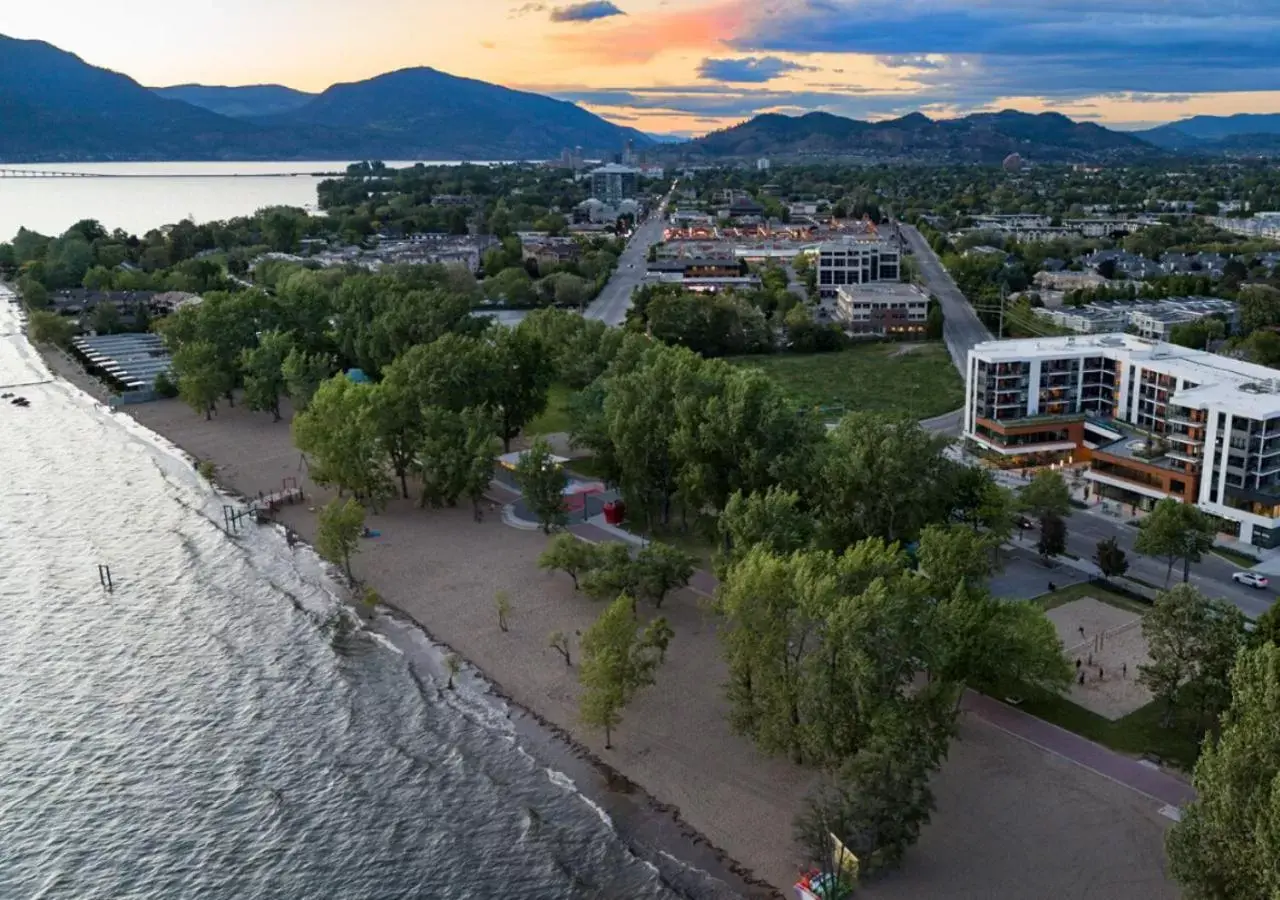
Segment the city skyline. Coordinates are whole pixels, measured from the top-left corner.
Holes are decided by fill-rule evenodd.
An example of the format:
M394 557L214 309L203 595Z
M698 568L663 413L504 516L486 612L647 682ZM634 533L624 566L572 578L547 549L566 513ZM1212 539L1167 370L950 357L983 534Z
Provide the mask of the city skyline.
M1272 48L1280 27L1280 0L1256 2L1189 0L1172 13L1155 0L1045 0L1029 8L1012 0L919 0L906 4L875 0L594 0L562 3L519 0L475 0L464 9L432 0L384 0L375 14L356 17L338 0L223 0L214 8L187 3L189 14L174 15L174 2L136 0L129 16L84 0L0 10L0 35L43 40L149 85L277 83L312 92L401 68L423 66L573 101L613 121L656 133L689 135L726 127L763 112L797 113L820 110L857 118L886 118L918 110L938 118L1007 107L1032 112L1055 110L1078 119L1121 128L1143 127L1192 115L1280 111L1280 68Z

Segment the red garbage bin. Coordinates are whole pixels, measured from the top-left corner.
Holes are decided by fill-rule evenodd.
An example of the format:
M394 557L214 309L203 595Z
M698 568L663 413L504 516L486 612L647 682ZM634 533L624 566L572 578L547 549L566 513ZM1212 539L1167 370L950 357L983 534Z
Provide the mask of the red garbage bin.
M607 523L611 525L617 525L621 524L623 517L622 513L623 505L620 501L610 501L603 504L603 512Z

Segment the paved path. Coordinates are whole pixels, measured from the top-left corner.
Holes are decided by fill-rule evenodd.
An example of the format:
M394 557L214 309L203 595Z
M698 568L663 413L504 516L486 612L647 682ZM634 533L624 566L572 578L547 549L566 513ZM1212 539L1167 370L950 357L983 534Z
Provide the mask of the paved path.
M1118 753L1080 736L993 699L967 690L961 704L963 710L1032 745L1161 803L1176 807L1182 806L1194 799L1194 789L1179 778ZM579 522L569 525L568 530L580 538L595 543L622 542L617 535L593 524ZM688 587L702 596L713 597L718 586L717 580L709 571L698 569ZM495 499L518 498L520 493L495 481L491 493Z
M1083 737L986 696L968 690L962 702L962 708L996 727L1037 747L1164 804L1181 807L1195 798L1195 791L1191 785L1168 773L1112 751Z

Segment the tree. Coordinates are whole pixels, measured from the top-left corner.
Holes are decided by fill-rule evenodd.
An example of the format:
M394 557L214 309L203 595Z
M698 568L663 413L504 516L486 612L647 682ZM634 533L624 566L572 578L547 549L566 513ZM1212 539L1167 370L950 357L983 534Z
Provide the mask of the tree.
M310 477L319 484L353 492L358 499L367 500L375 507L394 494L394 484L389 476L386 452L373 415L374 385L353 382L344 375L336 375L322 384L305 412L294 417L292 428L295 445L308 457Z
M1037 543L1037 551L1046 563L1051 559L1062 554L1066 550L1067 534L1067 527L1065 521L1057 514L1053 512L1046 512L1041 517L1040 537Z
M1267 285L1249 285L1240 290L1238 298L1241 331L1245 334L1250 334L1260 329L1280 324L1280 290Z
M95 333L102 335L117 333L123 329L123 321L120 311L114 303L104 301L94 305L91 321L92 328Z
M29 321L32 339L38 343L46 343L64 347L68 346L78 330L74 322L60 315L40 309L33 309L29 314Z
M760 546L778 555L786 555L810 546L818 526L812 515L803 509L799 493L772 486L763 493L744 494L740 491L733 493L718 520L718 527L721 537L721 551L717 560L717 572L721 577L727 568L755 547Z
M526 332L516 329L503 328L499 330L494 341L495 374L491 385L493 394L492 401L497 410L501 421L500 436L503 440L504 452L510 452L510 442L531 421L545 410L549 388L554 374L552 360L540 340Z
M1243 345L1252 361L1273 368L1280 367L1280 334L1270 330L1259 330L1250 335Z
M552 649L556 650L563 658L567 667L572 667L571 650L571 644L569 636L564 631L555 631L550 634L548 646Z
M209 342L197 341L182 345L172 356L172 370L177 377L179 396L196 411L205 413L207 419L211 419L217 400L231 389L234 382L215 346Z
M498 591L495 595L494 601L500 630L504 632L508 632L508 617L511 612L511 604L510 595L505 591Z
M1250 635L1250 643L1254 646L1259 646L1266 643L1280 644L1280 603L1271 606L1260 616L1255 620L1254 629Z
M448 690L453 690L455 686L455 678L460 671L461 667L461 660L456 653L449 653L445 658L444 662L448 678L446 688Z
M548 445L544 439L538 438L530 449L522 454L514 472L515 481L521 490L525 501L536 516L544 532L548 534L555 528L565 525L568 521L564 498L564 492L568 482L567 476L561 467L553 458Z
M1120 548L1115 536L1098 541L1094 561L1104 578L1108 579L1122 576L1127 572L1129 564L1124 550Z
M1216 530L1212 519L1192 504L1180 502L1171 498L1164 498L1142 522L1134 548L1139 552L1165 559L1167 563L1165 587L1168 587L1174 564L1180 559L1183 563L1183 582L1189 581L1190 566L1212 548Z
M637 570L637 581L640 594L654 603L655 607L660 608L669 591L687 586L695 571L696 558L683 550L661 543L651 541L639 551L635 559Z
M915 541L924 525L945 519L952 508L951 465L942 455L947 439L930 433L909 420L888 418L868 413L856 413L846 416L828 438L822 454L817 481L821 486L815 499L824 532L825 544L838 551L869 537L881 537L888 541Z
M1042 519L1050 513L1063 518L1071 512L1069 489L1061 474L1054 470L1045 469L1036 473L1031 482L1020 489L1019 498L1023 509Z
M1172 722L1179 699L1194 699L1201 720L1224 707L1229 700L1228 676L1237 652L1243 644L1245 634L1243 614L1234 606L1223 601L1208 599L1190 585L1182 584L1160 594L1141 625L1149 648L1150 663L1139 665L1139 679L1165 706L1163 721L1166 727Z
M365 511L362 505L353 499L342 500L334 498L320 510L317 533L317 550L324 559L336 564L341 564L348 578L354 580L351 568L351 557L358 549L365 522Z
M928 780L946 754L950 722L935 723L922 716L895 716L892 721L885 721L867 744L841 765L832 778L810 798L795 824L797 842L809 851L811 858L825 860L832 856L831 834L859 859L859 874L867 875L899 864L907 849L917 841L922 827L928 823L936 803Z
M283 359L282 372L286 392L290 398L295 412L300 412L306 410L318 388L333 372L335 368L332 358L321 353L309 353L295 346Z
M570 576L575 591L579 590L579 575L589 570L596 564L598 559L597 546L580 540L572 534L565 532L556 535L547 548L539 557L538 564L540 568L551 571L561 570Z
M933 582L937 595L948 596L961 588L981 588L992 571L990 548L992 539L963 526L950 526L930 525L923 532L920 538L918 556L921 571Z
M627 543L613 542L595 545L593 550L591 567L582 574L582 590L594 599L609 602L624 593L634 598L639 594L639 569Z
M1207 740L1194 770L1195 799L1183 808L1181 819L1169 832L1166 842L1172 872L1188 897L1197 900L1275 897L1277 888L1277 813L1280 809L1280 731L1275 727L1277 710L1280 706L1280 649L1271 643L1241 653L1231 677L1231 704L1223 718L1220 738Z
M665 654L673 633L666 619L658 617L639 632L632 599L624 594L611 603L582 637L579 677L584 689L580 703L580 715L585 725L605 729L606 749L611 749L612 730L621 722L622 712L640 689L654 683L656 671L665 659Z
M262 333L256 347L243 350L240 359L240 366L244 375L245 401L251 410L272 412L274 421L280 421L279 400L286 387L286 381L283 367L286 359L292 351L292 340L288 335L278 331Z

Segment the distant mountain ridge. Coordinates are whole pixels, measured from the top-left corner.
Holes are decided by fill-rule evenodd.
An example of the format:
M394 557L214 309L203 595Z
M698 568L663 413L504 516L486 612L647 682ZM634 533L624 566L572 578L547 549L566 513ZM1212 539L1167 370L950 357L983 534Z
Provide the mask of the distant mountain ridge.
M150 89L159 96L180 101L232 118L249 118L282 114L299 108L314 99L317 95L274 84L239 86L209 86L197 84L185 84Z
M1198 116L1170 123L1150 129L1132 133L1164 149L1182 151L1216 151L1248 153L1252 148L1262 152L1275 151L1280 133L1280 114L1238 114L1229 116Z
M1136 137L1089 123L1077 122L1057 113L1031 114L1010 110L972 115L957 119L933 120L918 112L897 119L869 122L818 112L796 117L767 113L728 129L714 132L678 148L689 156L740 157L772 155L841 155L995 163L1016 152L1030 159L1049 161L1081 160L1152 155L1158 152L1151 144Z
M353 84L337 85L314 97L275 86L228 88L186 85L154 91L121 74L94 66L43 41L20 40L0 35L0 161L33 162L104 160L423 159L542 159L558 156L564 148L581 147L588 156L618 153L630 139L641 149L654 143L640 132L611 123L573 104L427 69L408 69Z

